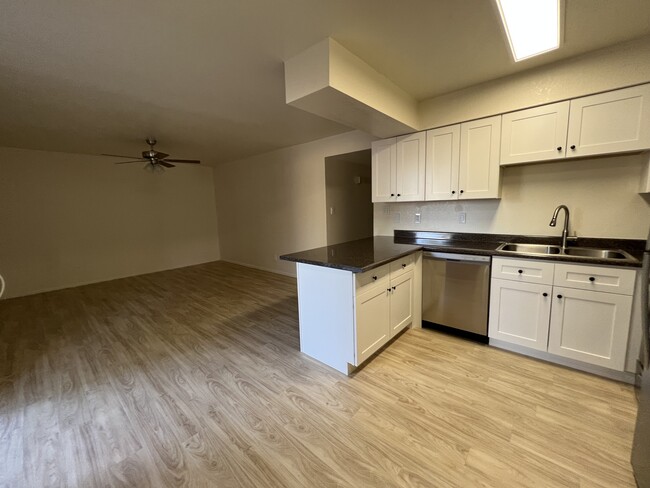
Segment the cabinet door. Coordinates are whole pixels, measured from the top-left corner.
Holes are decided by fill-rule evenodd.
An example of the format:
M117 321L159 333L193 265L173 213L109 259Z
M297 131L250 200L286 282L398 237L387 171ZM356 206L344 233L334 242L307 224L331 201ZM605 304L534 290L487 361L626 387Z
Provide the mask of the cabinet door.
M390 336L392 337L412 322L413 312L413 290L414 274L412 270L399 276L391 281L390 310Z
M432 130L426 131L426 139L425 200L432 201L458 199L458 184L460 153L460 125L455 125Z
M561 356L609 368L620 371L624 371L632 300L631 296L589 291L558 287L554 287L549 339L548 352Z
M395 192L396 150L396 138L392 138L384 140L376 141L371 144L372 150L372 202L382 202L395 201Z
M459 199L499 198L500 188L499 148L500 144L501 116L487 118L461 124L461 142L459 172Z
M425 156L426 132L420 132L396 138L396 183L395 188L397 201L423 201L425 190Z
M548 285L525 283L518 283L506 280L492 279L491 284L488 334L491 338L543 351L547 351L547 346L552 287Z
M355 365L359 365L368 358L384 344L387 342L390 336L389 318L390 306L389 289L379 286L358 295L356 299L356 361Z
M500 160L501 165L548 160L563 158L565 154L569 111L569 101L557 103L502 115L501 155Z
M567 157L572 157L639 150L650 148L650 84L629 88L571 100L567 146Z

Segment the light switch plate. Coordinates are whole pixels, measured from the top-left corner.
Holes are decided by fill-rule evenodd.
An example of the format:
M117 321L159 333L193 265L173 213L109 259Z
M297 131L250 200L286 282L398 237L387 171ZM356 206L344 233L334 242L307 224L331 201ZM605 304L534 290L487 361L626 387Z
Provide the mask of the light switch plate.
M415 213L415 222L416 224L420 224L421 222L421 214L419 213Z
M458 222L461 224L466 224L466 213L464 212L460 212L458 215Z

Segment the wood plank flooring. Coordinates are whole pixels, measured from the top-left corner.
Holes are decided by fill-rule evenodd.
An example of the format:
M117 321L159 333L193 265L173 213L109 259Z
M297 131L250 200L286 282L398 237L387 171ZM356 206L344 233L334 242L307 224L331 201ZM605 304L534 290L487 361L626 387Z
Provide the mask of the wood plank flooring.
M296 288L294 279L226 263L218 262L0 302L0 487L10 487L498 487L634 487L629 460L636 406L632 387L425 330L409 330L352 377L346 377L299 353Z

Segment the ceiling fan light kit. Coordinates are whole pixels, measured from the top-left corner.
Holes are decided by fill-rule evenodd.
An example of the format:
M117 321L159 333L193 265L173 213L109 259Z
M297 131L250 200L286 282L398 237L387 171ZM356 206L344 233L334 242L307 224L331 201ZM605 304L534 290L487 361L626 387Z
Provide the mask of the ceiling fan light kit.
M157 142L154 137L149 137L144 140L150 147L150 149L142 152L142 156L139 158L136 156L129 156L110 154L101 154L104 156L124 158L129 160L117 162L114 164L127 164L137 162L146 162L144 169L153 173L161 173L165 171L165 168L172 168L176 165L171 163L194 164L200 164L200 160L180 159L168 159L169 154L153 150Z

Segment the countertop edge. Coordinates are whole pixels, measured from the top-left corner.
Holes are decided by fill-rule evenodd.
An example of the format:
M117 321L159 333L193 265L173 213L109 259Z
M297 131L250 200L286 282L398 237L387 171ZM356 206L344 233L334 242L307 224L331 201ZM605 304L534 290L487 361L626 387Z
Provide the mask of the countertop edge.
M422 250L423 246L415 244L401 244L404 245L412 246L412 249L392 254L391 256L375 262L363 267L354 266L336 263L326 263L322 261L299 258L294 258L289 255L285 255L279 256L279 259L286 261L323 267L348 271L355 273L362 273L377 268L402 257Z

